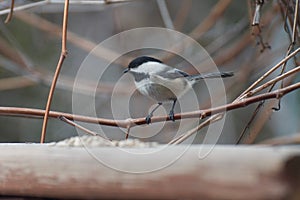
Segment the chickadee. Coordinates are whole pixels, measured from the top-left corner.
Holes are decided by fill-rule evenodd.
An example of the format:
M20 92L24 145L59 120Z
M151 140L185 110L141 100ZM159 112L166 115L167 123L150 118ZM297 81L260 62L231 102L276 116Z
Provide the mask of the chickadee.
M126 69L125 69L124 73L130 72L133 76L135 81L136 88L140 93L153 99L157 101L158 105L147 115L146 120L147 124L151 123L151 118L156 110L161 106L163 102L173 101L172 107L169 113L169 119L174 121L174 109L177 99L187 92L195 83L202 79L209 78L229 77L233 76L233 72L219 72L203 74L190 75L187 73L178 69L169 66L165 64L161 61L155 58L146 56L141 56L131 61Z

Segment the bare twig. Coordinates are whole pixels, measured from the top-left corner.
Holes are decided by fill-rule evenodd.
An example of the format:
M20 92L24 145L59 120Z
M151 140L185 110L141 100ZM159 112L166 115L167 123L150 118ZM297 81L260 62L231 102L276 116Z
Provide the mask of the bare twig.
M252 124L260 110L260 108L264 105L264 101L263 101L259 102L259 103L255 109L250 119L247 124L242 131L239 136L237 140L236 144L240 144L246 132L250 127L251 123Z
M237 57L237 55L241 54L241 51L242 53L244 49L246 49L253 40L251 36L252 35L247 32L241 37L240 36L237 42L226 49L222 50L220 54L213 57L214 61L215 62L217 66L222 65L227 62L228 62ZM274 19L275 12L271 11L267 11L269 12L264 13L263 23L268 24Z
M249 92L243 97L240 98L240 100L243 100L245 98L252 96L267 87L295 73L300 71L300 66L297 67L273 79ZM215 115L209 119L205 121L205 123L200 124L200 125L188 132L189 133L184 134L185 136L181 138L177 138L170 142L171 143L177 144L177 140L178 141L182 142L183 141L202 128L208 124L208 122L207 121L214 119L213 117L215 116L216 117L220 115ZM263 105L264 101L262 101L257 107L255 110L254 114L251 119L250 122L250 123L254 120L255 116L258 112L262 105ZM241 140L244 134L246 129L249 127L249 122L246 127L240 136L239 136L237 144L240 143ZM233 101L236 102L238 101ZM216 121L218 120L213 120Z
M299 0L296 0L296 2L294 16L292 33L291 42L288 48L288 50L286 54L286 56L290 54L293 49L295 45L296 40L297 26L298 13L299 7ZM282 69L280 75L283 74L286 68L287 61L282 65ZM278 104L278 108L274 108L276 107L272 108L276 111L280 110L280 100L279 98ZM282 89L284 84L282 79L281 83L281 87ZM270 90L275 86L275 82L271 87Z
M262 52L266 49L270 49L271 47L266 41L265 43L262 34L262 27L260 22L261 20L261 9L265 2L264 0L256 0L255 3L255 10L254 15L252 21L253 30L252 34L256 36L258 40L257 44L260 44L262 47L261 52Z
M254 89L248 92L245 96L246 97L254 96L252 95L255 94L264 89L270 86L271 85L272 85L281 80L282 80L287 77L291 75L300 71L300 66L297 67L287 72L282 74L283 75L278 76L275 78ZM243 98L245 97L240 97Z
M32 8L49 4L61 4L65 3L65 0L43 0L41 1L34 2L32 3L28 3L20 6L14 7L13 11L20 11ZM143 1L141 0L95 0L91 1L85 0L81 0L83 1L71 1L70 4L90 5L101 4L107 4L120 3L124 3L134 1ZM0 13L0 15L8 14L11 12L11 8L9 9L1 10Z
M283 59L273 67L269 70L262 76L257 80L250 86L239 96L237 100L238 100L245 96L245 94L246 94L252 90L262 81L277 69L284 63L288 61L291 58L297 54L300 50L300 48L297 49L293 52Z
M250 96L258 92L271 85L270 90L269 88L268 92L271 92L276 83L286 77L291 75L292 74L297 72L300 70L299 67L297 67L292 70L288 71L288 72L277 77L258 87L246 94L246 96ZM260 102L255 109L251 117L251 118L241 133L237 141L237 144L240 144L246 132L258 114L260 109L261 109L265 102L264 100ZM253 136L249 136L249 139L250 137L252 142L253 141L255 137ZM279 101L278 105L280 109L280 102ZM249 140L248 138L247 143L249 143L250 138ZM271 109L275 110L278 108L274 109L274 107ZM253 134L251 135L255 135L257 134ZM283 84L282 87L280 88L283 88ZM270 114L272 113L270 112L269 112ZM279 100L280 101L280 97ZM268 116L267 118L269 118ZM283 70L282 71L283 73Z
M165 26L167 28L174 30L174 26L171 18L170 15L169 11L167 7L166 2L165 0L158 0L156 1L158 6L158 7L160 11L161 16Z
M13 10L14 11L18 11L28 9L34 7L40 6L43 5L48 4L48 0L43 0L45 1L40 1L31 3L24 5L16 7L14 5ZM8 14L11 13L11 8L9 9L1 10L0 13L0 15Z
M14 7L14 0L11 0L11 4L10 11L5 21L5 23L9 23L11 20L13 15Z
M288 50L285 57L288 57L293 49L295 44L296 38L297 21L298 11L299 1L297 0L296 3L296 7L294 13L293 27L292 36L289 35L291 40L291 44L289 45ZM245 127L240 135L238 139L237 144L239 144L244 136L250 125L258 114L260 109L261 109L264 104L264 101L263 101L259 103L259 104L256 108L250 120ZM257 92L271 85L270 90L269 88L268 92L272 91L275 86L275 85L278 82L274 79L249 92L249 95L252 91ZM249 143L253 142L258 133L259 132L252 132L249 136L245 143ZM286 67L287 61L286 61L281 64L282 68L280 73L280 77L282 77ZM280 99L279 99L277 107L276 107L271 108L277 112L280 108ZM272 112L268 112L267 117L263 118L265 119L269 118ZM283 80L282 78L281 84L281 88L283 88ZM261 126L261 122L266 120L260 120L260 124ZM298 70L292 69L296 72ZM276 79L280 79L278 76ZM287 30L289 30L287 26ZM290 33L290 31L286 32ZM288 73L292 71L292 70L288 72Z
M260 15L261 9L264 3L264 0L256 0L256 5L254 14L252 23L253 27L255 25L259 25L260 21Z
M262 94L252 97L246 98L238 102L235 102L213 108L182 113L175 114L175 120L193 118L198 118L203 119L212 115L213 114L223 113L224 111L228 111L248 106L248 105L264 100L276 98L280 98L285 95L299 88L300 88L300 83L296 83L281 89L275 90L273 92ZM90 123L97 123L102 125L120 127L126 128L130 125L132 127L140 125L146 124L145 118L130 119L122 120L116 120L100 118L96 118L59 112L51 111L49 113L49 117L56 118L63 116L70 120L75 120ZM13 116L41 117L45 115L45 110L27 108L7 107L0 107L0 115ZM166 121L170 121L169 116L156 116L151 119L152 124L154 123Z
M249 129L249 133L246 138L243 138L242 136L240 143L245 144L253 144L258 136L261 132L262 128L264 127L266 123L270 118L270 117L274 112L272 108L276 105L276 101L271 101L267 103L265 102L264 101L261 107L261 109L264 108L264 110L258 115L254 126Z
M128 126L126 132L125 140L126 139L127 140L129 136L130 132L131 126Z
M83 131L88 134L92 135L93 136L98 136L106 140L107 140L111 141L110 140L98 134L97 133L90 130L70 120L63 116L59 116L59 118L60 120L69 124Z
M214 115L212 116L208 119L207 119L203 122L199 124L199 125L183 134L169 142L169 144L179 144L181 143L191 136L197 133L198 130L199 132L199 130L213 122L218 121L221 117L222 119L222 115Z
M295 7L294 17L293 24L292 40L291 44L294 45L296 40L297 26L298 15L299 7L299 0L296 0Z
M290 41L292 41L291 32L288 21L291 21L289 20L290 18L288 14L289 12L289 7L288 5L284 5L283 1L278 1L278 6L279 4L280 11L282 18L284 21L284 26L283 26L286 33L288 34Z
M211 118L200 124L200 125L175 139L170 142L170 143L175 144L177 144L177 140L180 143L192 135L205 126L209 124L210 121L213 122L217 121L222 118L222 112L221 114L217 114L212 116ZM293 70L289 71L289 73L284 74L278 78L278 77L270 81L271 83L267 82L265 85L269 85L272 83L275 83L283 78L288 76L300 70L300 68L295 69L297 70ZM238 144L240 142L243 136L243 134L241 134L238 140ZM232 104L234 105L237 101L239 99L236 99ZM257 108L256 110L256 114L258 112L259 108ZM252 117L251 121L253 121L255 116L253 117ZM275 98L279 99L282 97L277 97ZM270 94L270 90L269 93L267 93L265 94ZM262 103L261 103L258 105L262 105ZM243 98L242 101L244 100ZM246 130L245 128L244 131ZM263 99L262 101L264 101Z
M275 102L271 102L269 106L264 108L266 110L261 117L257 119L257 122L254 128L253 127L248 137L242 142L245 144L251 144L256 140L254 139L258 136L259 132L267 120L269 119L273 112L274 109L275 111L274 107L276 103ZM245 134L247 129L249 128L251 123L252 123L259 112L258 111L262 108L265 103L265 102L263 99L256 108L253 115L241 134L240 134L237 144L241 143L242 139L243 138ZM290 84L294 77L290 77L292 78L288 79L287 84ZM267 91L270 92L273 88L273 84L272 87ZM278 98L279 100L282 98ZM279 106L281 105L279 104L278 104Z
M51 86L49 93L45 111L41 136L41 143L44 143L45 139L46 132L48 119L50 109L54 91L63 62L67 55L66 43L67 39L67 30L68 14L69 4L69 0L65 0L64 14L63 21L62 40L62 46L60 58L57 65L56 69Z
M299 15L298 9L299 11L299 1L294 1L286 0L288 1L283 0L279 0L278 3L280 10L282 18L284 21L284 29L288 35L291 42L296 41L297 36L299 38L295 32L297 32L297 25L299 28L299 20L298 13ZM290 13L293 12L293 15Z

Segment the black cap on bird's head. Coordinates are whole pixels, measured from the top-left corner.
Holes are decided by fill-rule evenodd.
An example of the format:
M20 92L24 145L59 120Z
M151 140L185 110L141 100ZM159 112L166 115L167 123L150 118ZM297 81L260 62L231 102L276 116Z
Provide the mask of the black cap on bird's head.
M130 71L130 69L135 68L136 68L141 65L147 62L156 62L161 63L163 62L155 58L147 56L140 56L142 57L138 57L133 60L129 63L128 68L127 67L124 71L124 73L126 73Z

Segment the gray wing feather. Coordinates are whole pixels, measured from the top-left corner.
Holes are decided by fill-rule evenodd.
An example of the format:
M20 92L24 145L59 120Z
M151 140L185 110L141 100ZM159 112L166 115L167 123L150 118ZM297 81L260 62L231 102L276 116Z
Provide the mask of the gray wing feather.
M185 72L182 71L174 68L169 68L166 70L164 70L156 74L164 78L169 79L174 79L178 78L189 77L190 75Z

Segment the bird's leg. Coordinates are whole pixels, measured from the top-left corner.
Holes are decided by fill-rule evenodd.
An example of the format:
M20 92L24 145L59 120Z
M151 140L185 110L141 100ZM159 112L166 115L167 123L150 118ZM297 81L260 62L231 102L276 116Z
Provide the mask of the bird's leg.
M146 119L145 119L147 124L150 124L151 122L151 118L153 115L153 114L162 104L160 101L157 106L147 115Z
M176 98L173 102L172 108L171 109L169 113L169 119L173 121L175 121L174 116L174 108L177 101L177 100Z

